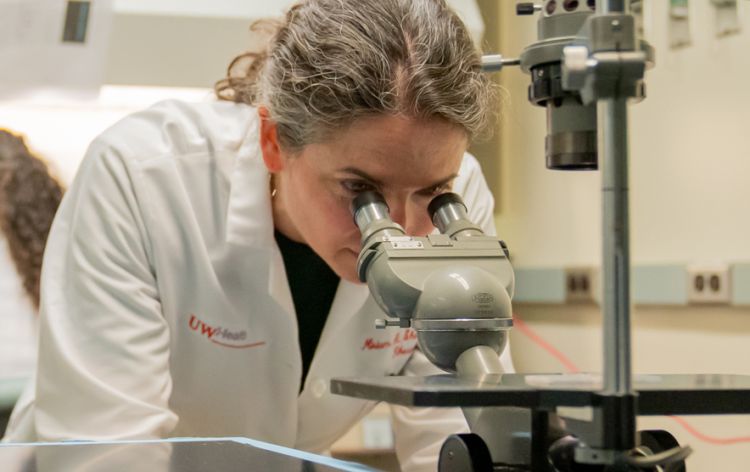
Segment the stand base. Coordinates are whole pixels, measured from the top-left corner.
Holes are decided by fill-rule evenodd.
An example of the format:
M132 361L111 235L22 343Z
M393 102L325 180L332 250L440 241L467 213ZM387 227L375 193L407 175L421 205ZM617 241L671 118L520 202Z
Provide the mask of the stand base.
M397 376L376 378L344 378L331 380L331 391L336 394L409 406L430 407L513 406L536 410L553 411L558 407L576 407L599 406L606 396L601 390L601 377L594 374L507 374L487 376L483 381L469 380L446 374L426 377ZM750 413L750 376L721 374L690 374L682 375L669 374L665 375L638 375L634 377L634 387L638 396L637 409L638 415L670 415L741 414Z

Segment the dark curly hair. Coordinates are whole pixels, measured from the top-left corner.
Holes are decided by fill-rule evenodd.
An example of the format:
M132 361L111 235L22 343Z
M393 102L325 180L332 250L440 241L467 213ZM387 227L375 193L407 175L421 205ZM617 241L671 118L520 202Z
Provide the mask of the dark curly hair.
M45 163L31 153L25 144L23 138L0 128L0 229L8 242L11 257L22 280L23 285L35 308L39 308L40 274L44 249L52 221L63 195L64 190L59 181L51 176Z

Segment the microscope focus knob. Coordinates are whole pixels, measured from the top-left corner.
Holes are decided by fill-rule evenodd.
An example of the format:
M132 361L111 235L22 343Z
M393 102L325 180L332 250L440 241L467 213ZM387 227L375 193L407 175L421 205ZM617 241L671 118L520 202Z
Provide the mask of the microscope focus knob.
M476 434L470 433L468 434L459 434L450 436L442 445L439 457L438 468L438 472L491 472L494 470L490 452L486 444L480 436Z

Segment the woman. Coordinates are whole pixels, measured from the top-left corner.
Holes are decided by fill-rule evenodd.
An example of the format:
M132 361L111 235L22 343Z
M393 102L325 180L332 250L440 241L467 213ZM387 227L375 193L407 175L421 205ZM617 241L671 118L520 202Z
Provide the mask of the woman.
M355 276L360 237L348 209L357 192L375 188L385 195L395 220L411 234L424 235L434 230L425 209L433 196L452 188L466 198L473 219L492 232L493 202L476 160L464 153L470 139L482 130L492 109L493 90L480 70L480 60L462 23L440 0L307 0L290 9L283 22L274 25L267 50L240 57L230 67L230 76L216 86L220 102L198 105L166 102L123 120L94 141L54 225L45 262L40 364L36 384L15 411L9 434L11 440L159 438L169 436L244 436L312 451L323 451L372 408L374 403L332 395L327 390L331 377L437 373L414 348L416 340L406 332L374 331L374 320L382 315ZM466 425L458 411L393 408L397 450L403 470L433 470L441 441Z
M5 383L5 390L29 378L34 368L36 353L36 313L39 306L39 287L42 258L49 229L63 193L60 183L49 174L46 164L30 152L22 138L6 130L0 130L0 247L0 323L0 382ZM5 406L0 404L0 431L4 431L7 413L2 411Z

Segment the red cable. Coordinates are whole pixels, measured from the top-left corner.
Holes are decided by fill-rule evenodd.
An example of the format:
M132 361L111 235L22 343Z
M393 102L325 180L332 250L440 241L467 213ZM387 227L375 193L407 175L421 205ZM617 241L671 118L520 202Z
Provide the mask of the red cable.
M514 315L513 322L514 320L514 326L554 357L565 366L569 373L579 373L580 371L575 364L571 361L562 353L529 328L521 319Z
M534 342L564 365L568 372L573 373L579 373L580 371L575 364L562 353L536 333L514 313L514 326ZM684 419L679 416L667 416L672 419L682 426L688 433L699 440L710 444L719 445L731 445L746 442L750 442L750 436L742 437L720 438L709 436L697 430Z
M677 416L668 416L678 423L690 434L699 440L716 445L729 445L746 442L750 442L750 437L719 438L706 435L702 433L689 424L685 419Z

